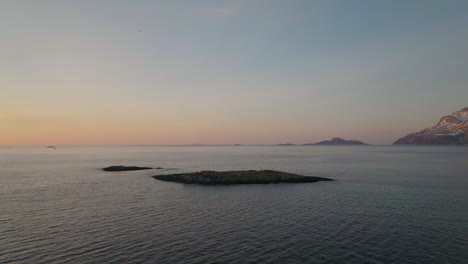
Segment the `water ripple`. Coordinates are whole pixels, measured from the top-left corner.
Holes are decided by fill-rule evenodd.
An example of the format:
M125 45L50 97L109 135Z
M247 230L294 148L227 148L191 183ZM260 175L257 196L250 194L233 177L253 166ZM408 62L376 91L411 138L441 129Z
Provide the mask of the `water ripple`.
M272 147L212 148L205 152L195 148L131 148L91 148L61 149L62 155L47 152L46 156L31 150L9 154L8 164L0 160L0 193L0 263L292 263L461 263L468 258L468 220L466 192L468 187L466 159L466 153L459 148L444 148L440 153L430 148L412 150L374 147L354 149L306 148L281 148L272 153ZM335 182L307 184L286 184L231 186L208 186L186 185L156 181L150 177L154 172L138 172L114 174L104 173L98 169L117 160L144 165L156 164L165 167L177 167L181 171L205 169L262 168L280 169L310 175L318 175L339 179ZM430 171L426 164L438 164L438 168ZM442 158L450 152L450 159Z

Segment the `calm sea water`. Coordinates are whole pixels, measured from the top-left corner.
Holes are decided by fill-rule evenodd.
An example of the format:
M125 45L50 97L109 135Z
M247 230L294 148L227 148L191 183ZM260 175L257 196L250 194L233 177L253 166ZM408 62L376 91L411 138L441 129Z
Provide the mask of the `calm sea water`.
M260 146L200 147L59 147L55 150L38 147L0 148L0 263L273 263L468 263L468 147L338 146L282 147ZM272 169L302 174L329 177L337 181L320 183L219 186L186 185L159 181L149 177L156 174L204 170L239 170L244 169ZM169 169L129 172L104 172L99 169L110 165L160 166Z

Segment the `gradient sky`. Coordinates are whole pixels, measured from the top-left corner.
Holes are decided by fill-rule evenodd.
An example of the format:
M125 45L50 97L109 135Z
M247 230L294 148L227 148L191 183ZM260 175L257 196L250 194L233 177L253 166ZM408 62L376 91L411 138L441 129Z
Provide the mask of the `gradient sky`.
M377 144L388 144L406 134L433 125L443 116L468 105L468 0L397 0L303 1L287 0L178 1L60 0L0 0L0 145L149 144L272 144L288 142L299 143L315 142L337 136Z

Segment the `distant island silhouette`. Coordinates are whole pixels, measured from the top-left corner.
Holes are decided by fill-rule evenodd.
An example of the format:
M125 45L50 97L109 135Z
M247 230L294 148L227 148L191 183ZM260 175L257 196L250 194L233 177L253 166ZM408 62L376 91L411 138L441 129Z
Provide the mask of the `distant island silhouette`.
M336 137L329 140L322 141L315 143L307 143L302 145L305 145L346 145L367 145L369 144L356 140L347 140L340 138Z

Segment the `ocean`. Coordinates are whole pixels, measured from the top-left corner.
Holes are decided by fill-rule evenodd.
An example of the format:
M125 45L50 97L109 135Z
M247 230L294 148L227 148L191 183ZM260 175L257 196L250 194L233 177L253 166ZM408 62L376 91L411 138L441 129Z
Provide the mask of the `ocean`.
M0 263L243 263L432 263L468 263L468 146L177 146L58 146L56 150L43 147L0 147ZM155 180L152 175L209 170L242 170L247 169L270 169L306 175L333 178L333 182L214 186L190 185ZM165 169L125 172L105 172L100 169L112 165L128 165L161 167Z

